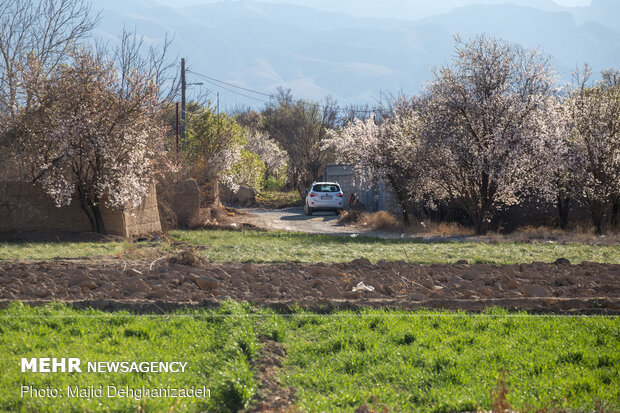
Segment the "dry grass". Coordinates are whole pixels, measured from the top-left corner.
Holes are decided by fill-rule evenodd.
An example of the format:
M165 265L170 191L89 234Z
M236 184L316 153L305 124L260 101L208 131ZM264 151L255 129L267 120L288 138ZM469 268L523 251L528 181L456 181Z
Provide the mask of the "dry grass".
M518 228L515 232L501 236L504 240L508 240L518 242L546 242L569 243L598 244L605 245L620 243L620 233L616 232L612 232L608 233L603 236L595 235L594 228L590 226L578 225L566 230L563 230L559 228L543 226L526 226Z
M409 230L409 232L435 237L446 237L465 236L474 235L474 230L470 227L466 227L454 222L441 222L421 221L419 222L414 222Z
M533 243L545 242L549 243L568 244L613 245L620 243L620 230L610 231L602 236L596 235L592 226L582 224L576 225L566 231L556 227L542 226L524 226L509 234L504 234L497 232L490 232L485 235L476 235L472 227L464 226L454 222L433 222L429 220L419 219L413 221L409 227L405 227L400 217L385 211L380 211L372 213L354 210L341 212L339 223L344 224L354 224L366 230L378 230L409 234L429 238L439 237L443 238L464 237L472 241L492 242L510 242Z
M194 266L205 262L204 258L196 254L195 250L193 246L187 246L172 253L168 256L167 261L172 264L178 264L188 266Z
M361 212L357 210L345 210L340 213L339 222L341 224L351 224L356 223L360 220Z
M350 223L354 223L365 229L391 231L403 231L403 225L402 221L392 214L385 211L380 211L371 213L352 210L350 211L345 211L341 214L339 222L343 224Z
M444 222L439 223L423 220L412 222L410 226L406 227L400 217L385 211L380 211L371 213L352 210L342 212L339 222L342 224L355 224L365 229L374 230L380 230L398 232L405 232L415 234L422 234L426 236L438 237L448 237L473 235L473 229L456 223Z

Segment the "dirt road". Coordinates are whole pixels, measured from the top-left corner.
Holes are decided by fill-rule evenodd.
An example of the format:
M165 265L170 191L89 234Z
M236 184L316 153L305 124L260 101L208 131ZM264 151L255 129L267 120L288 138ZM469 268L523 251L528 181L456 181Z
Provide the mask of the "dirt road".
M307 233L352 236L362 235L373 236L384 238L400 238L401 234L392 232L364 230L354 226L346 226L339 223L339 216L333 212L323 211L315 212L311 217L304 214L303 207L291 207L282 209L266 209L252 208L238 209L245 214L237 217L235 221L239 223L251 224L257 227L272 230L294 231Z
M338 224L339 216L333 212L322 211L316 212L311 216L304 215L303 207L292 207L282 209L264 209L252 208L240 209L240 211L246 214L239 217L240 222L248 223L262 228L274 230L294 231L321 234L338 234L347 235L358 233L358 229Z

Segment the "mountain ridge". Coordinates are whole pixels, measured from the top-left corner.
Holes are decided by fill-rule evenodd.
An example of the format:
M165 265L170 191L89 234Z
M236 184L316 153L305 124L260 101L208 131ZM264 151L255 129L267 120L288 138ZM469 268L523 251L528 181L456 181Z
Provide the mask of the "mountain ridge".
M587 60L596 71L613 66L620 67L620 31L616 25L608 26L608 16L600 20L601 9L612 15L620 8L605 0L596 0L588 7L562 7L550 1L544 3L549 10L509 3L498 4L471 4L417 20L361 17L296 5L245 0L237 2L216 2L203 5L173 8L152 0L127 0L106 3L98 33L113 42L124 26L145 36L146 41L154 43L160 42L166 31L176 34L170 54L186 57L189 67L196 72L266 93L273 93L278 86L291 87L295 96L319 99L329 94L342 103L370 103L383 92L416 93L433 76L427 68L445 65L453 55L455 34L459 34L465 39L481 31L529 47L541 46L544 53L551 54L563 81L570 81L570 71ZM226 106L248 104L255 107L268 98L256 94L257 100L245 98L211 84L202 87L220 92ZM532 0L513 0L522 3L532 3ZM487 3L499 3L501 0L486 0Z

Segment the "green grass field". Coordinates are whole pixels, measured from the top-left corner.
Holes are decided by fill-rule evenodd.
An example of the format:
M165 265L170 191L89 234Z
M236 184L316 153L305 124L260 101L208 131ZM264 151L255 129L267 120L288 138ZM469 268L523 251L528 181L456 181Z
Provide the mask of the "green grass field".
M0 353L2 357L2 375L0 381L0 410L9 412L26 411L46 412L99 411L135 412L140 411L169 411L174 405L174 411L233 411L248 404L256 389L249 361L258 355L258 342L251 319L241 316L245 313L238 304L230 302L225 304L218 310L202 312L195 317L187 314L177 314L172 317L135 316L124 312L109 314L93 311L74 311L60 304L34 309L17 304L0 312ZM179 361L188 363L185 373L54 373L20 373L20 361L21 357L78 357L85 363L89 361ZM173 399L159 398L137 400L133 398L99 398L85 399L68 397L67 386L95 387L113 385L117 387L162 387L183 388L204 386L210 390L210 397ZM43 388L50 387L59 389L64 397L53 398L21 397L21 385Z
M378 410L443 412L491 408L499 377L504 376L508 390L506 401L515 409L569 408L585 411L603 407L603 411L616 411L620 406L620 320L615 317L537 317L494 310L484 315L456 313L366 310L361 313L341 312L325 316L298 310L286 316L229 301L217 309L155 316L71 310L58 303L34 309L15 304L0 312L0 352L2 359L0 382L0 411L113 411L122 412L155 411L193 412L200 411L234 411L247 405L261 389L254 363L260 355L261 343L268 339L280 342L288 352L279 374L282 384L294 388L297 399L295 404L302 411L352 412L364 403ZM188 361L187 372L182 374L112 373L20 373L20 357L79 357L84 361ZM144 400L125 398L33 398L20 396L20 385L64 388L78 384L82 386L181 387L205 385L211 392L211 397L202 399L151 398Z
M206 250L200 252L208 261L219 262L250 262L265 263L290 262L346 262L363 256L374 262L380 259L394 261L399 260L424 264L443 263L453 263L458 260L465 259L472 263L507 264L538 261L552 262L561 257L567 258L574 264L585 260L606 263L620 263L620 245L603 245L505 242L497 243L469 242L430 242L410 240L388 240L371 237L350 237L280 232L199 230L176 230L168 232L174 239L194 245L208 246ZM0 243L0 260L15 259L50 259L62 257L87 257L95 255L116 255L133 247L139 248L143 245L124 242L44 243ZM166 250L170 248L165 242L159 247Z
M45 260L57 258L91 257L97 255L115 255L128 248L129 243L123 242L11 242L0 242L0 260L14 259L15 260Z
M486 315L473 316L460 313L447 314L434 312L398 313L368 309L360 316L344 312L334 317L309 316L292 318L289 323L292 336L286 339L288 354L286 383L297 389L298 404L308 411L352 411L364 402L379 412L384 406L390 411L421 411L442 412L488 410L492 407L492 394L503 371L508 390L507 400L512 408L528 410L562 408L591 410L599 406L620 408L620 377L618 371L620 364L620 324L617 318L556 317L546 318L523 315L508 316L502 311L493 311Z
M425 264L442 263L453 263L458 260L465 259L472 263L507 264L538 261L552 262L561 257L567 258L574 263L589 261L612 263L620 263L620 245L601 246L582 244L520 243L446 242L427 242L407 240L389 240L361 236L353 238L349 237L282 232L232 231L183 231L178 230L169 232L175 239L197 245L205 245L211 247L203 253L209 261L295 262L346 262L363 256L374 262L380 259L393 261L400 260Z

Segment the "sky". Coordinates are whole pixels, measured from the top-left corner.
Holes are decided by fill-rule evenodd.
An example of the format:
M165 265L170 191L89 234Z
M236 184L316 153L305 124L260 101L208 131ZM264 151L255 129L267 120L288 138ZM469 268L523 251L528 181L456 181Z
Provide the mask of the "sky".
M237 0L158 0L158 2L175 8L182 7L189 5L200 4L212 3L216 1L239 1ZM566 6L570 7L577 6L586 6L590 4L592 0L552 0L556 3L562 6ZM288 0L265 0L272 2L288 3ZM472 3L474 1L463 1L463 5ZM376 0L378 4L381 0ZM429 1L438 1L436 0L426 0ZM298 4L301 2L295 2Z

